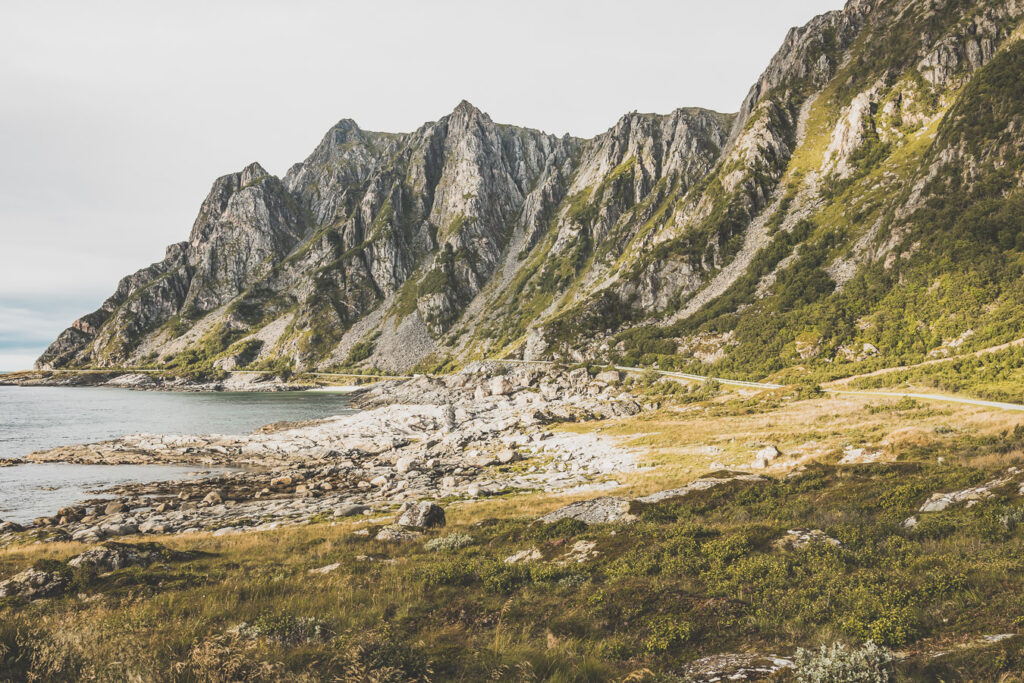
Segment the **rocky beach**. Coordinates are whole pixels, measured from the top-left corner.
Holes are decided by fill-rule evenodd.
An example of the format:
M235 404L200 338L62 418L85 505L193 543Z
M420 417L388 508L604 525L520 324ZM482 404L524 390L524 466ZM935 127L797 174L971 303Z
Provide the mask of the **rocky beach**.
M317 519L388 513L420 501L459 501L531 491L596 491L615 487L614 474L635 469L635 455L612 440L593 434L552 433L549 424L636 415L644 406L620 387L621 375L614 370L592 375L584 368L568 371L554 367L479 363L441 379L424 376L378 383L359 391L353 400L358 413L318 420L271 424L250 434L161 436L138 434L93 444L64 446L27 455L25 463L61 462L97 465L185 465L233 468L225 473L173 482L123 484L102 492L109 497L63 508L26 525L3 523L0 543L9 544L27 535L37 540L91 542L128 535L211 531L221 534L272 528Z

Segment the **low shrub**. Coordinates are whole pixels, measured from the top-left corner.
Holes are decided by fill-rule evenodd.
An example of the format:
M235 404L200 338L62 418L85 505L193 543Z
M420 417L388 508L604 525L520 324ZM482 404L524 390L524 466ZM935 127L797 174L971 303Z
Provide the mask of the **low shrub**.
M466 534L456 532L445 536L441 536L430 540L425 543L424 548L430 551L448 551L457 550L468 546L473 543L473 538Z
M795 677L801 683L885 683L891 680L892 653L870 641L860 648L852 649L841 643L836 643L829 647L823 645L818 651L811 651L801 648L797 650L795 658Z

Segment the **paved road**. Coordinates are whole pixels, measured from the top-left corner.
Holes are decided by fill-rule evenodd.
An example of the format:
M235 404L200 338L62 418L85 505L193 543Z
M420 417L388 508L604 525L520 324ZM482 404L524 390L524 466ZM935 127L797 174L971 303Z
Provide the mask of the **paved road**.
M906 398L957 403L1015 411L1024 411L1024 405L1009 403L980 400L954 396L932 394L904 393L869 391L858 391L823 389L828 393Z

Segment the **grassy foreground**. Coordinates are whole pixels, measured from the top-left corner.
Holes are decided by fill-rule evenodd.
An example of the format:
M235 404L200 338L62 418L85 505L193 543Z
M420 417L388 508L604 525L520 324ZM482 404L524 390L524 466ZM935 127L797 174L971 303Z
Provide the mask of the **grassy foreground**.
M623 480L625 493L638 494L675 486L708 470L710 457L735 470L759 443L774 442L785 455L763 481L734 482L653 505L632 504L638 519L630 525L535 524L535 517L568 501L536 494L449 506L448 527L399 545L371 540L382 520L361 520L223 537L202 534L161 539L168 547L200 553L191 560L100 574L76 571L69 596L26 603L0 601L0 680L236 681L241 680L485 680L536 681L685 680L686 663L716 653L792 654L797 647L872 641L896 651L896 680L1012 680L1024 670L1021 635L985 641L984 636L1017 634L1024 626L1024 505L1016 484L1003 486L975 505L918 514L933 492L958 490L989 481L1024 459L1022 417L981 409L862 398L810 398L780 393L672 405L650 416L582 427L613 434L643 448L645 467ZM16 546L0 552L0 580L35 564L52 567L86 547L76 544ZM853 465L836 464L848 446L878 448L878 462ZM818 530L825 535L803 547L784 541L792 530ZM535 549L540 559L508 565L504 558ZM903 522L915 514L920 522L910 529ZM336 563L332 572L309 572Z

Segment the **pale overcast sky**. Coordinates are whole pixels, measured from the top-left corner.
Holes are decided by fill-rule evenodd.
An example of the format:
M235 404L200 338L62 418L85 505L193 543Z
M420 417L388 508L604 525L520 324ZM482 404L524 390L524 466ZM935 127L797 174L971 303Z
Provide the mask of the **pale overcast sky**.
M734 112L791 27L843 4L842 0L634 0L520 0L503 3L484 0L176 1L172 2L4 0L0 16L0 370L26 367L71 320L98 307L122 276L161 258L166 244L184 240L213 179L256 160L278 176L309 153L332 123L350 117L369 130L410 131L451 111L461 99L467 99L498 121L586 137L604 131L629 110L664 113L684 105Z

